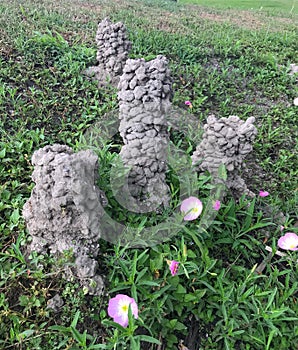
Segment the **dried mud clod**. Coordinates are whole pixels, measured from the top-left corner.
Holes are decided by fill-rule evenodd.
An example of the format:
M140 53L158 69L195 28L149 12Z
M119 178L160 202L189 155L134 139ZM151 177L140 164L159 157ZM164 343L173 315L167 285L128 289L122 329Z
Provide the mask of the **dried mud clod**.
M249 195L254 195L247 187L244 180L240 177L240 171L244 164L245 157L251 152L253 148L252 144L257 134L257 129L253 124L255 120L254 117L249 117L246 121L242 121L238 116L232 116L225 118L218 119L212 115L207 118L207 123L204 127L204 132L202 141L197 147L192 157L192 162L199 171L208 171L214 178L215 182L222 182L218 175L220 164L224 165L227 171L227 179L224 184L237 196L241 196L244 192Z
M131 42L127 39L126 29L123 23L119 22L114 24L107 18L99 23L96 35L96 41L98 49L96 59L97 57L98 65L93 67L88 68L85 72L86 75L93 77L98 81L100 86L106 85L109 83L112 85L117 86L121 74L122 74L125 63L128 57L128 54L131 49Z
M163 56L159 55L156 59L147 62L143 59L129 59L126 63L118 87L119 113L120 123L119 130L124 143L120 155L125 166L131 168L128 178L128 191L132 197L141 200L136 204L139 211L143 205L144 209L161 204L167 205L169 198L169 193L168 188L165 182L168 145L169 141L168 124L166 115L171 106L172 94L172 82L167 59Z
M74 264L64 271L67 278L73 276L79 279L82 285L88 288L90 294L101 294L103 283L101 277L97 275L98 265L96 258L99 249L98 240L101 236L100 227L100 219L103 213L101 202L105 196L95 185L98 172L98 158L91 150L74 153L69 146L55 144L51 146L47 146L36 151L32 157L32 163L34 167L32 178L35 183L31 196L24 206L23 211L23 216L32 239L28 252L35 251L42 253L49 252L58 257L70 250L73 254ZM90 286L91 279L94 283Z

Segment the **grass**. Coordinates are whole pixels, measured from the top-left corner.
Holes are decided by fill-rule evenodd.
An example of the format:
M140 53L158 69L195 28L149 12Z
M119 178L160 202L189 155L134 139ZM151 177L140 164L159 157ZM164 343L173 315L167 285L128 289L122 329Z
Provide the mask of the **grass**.
M231 0L228 9L187 5L164 0L124 1L53 1L42 4L32 0L4 1L0 5L0 274L0 349L176 349L181 339L189 349L245 349L296 350L298 342L297 252L286 252L285 257L275 254L282 224L285 230L298 233L297 150L297 108L292 103L298 95L297 77L288 75L290 63L295 63L297 48L297 13L293 10L290 16L286 1L273 11L236 11ZM257 192L262 188L270 192L270 197L254 199L243 197L236 202L231 196L225 199L214 221L205 231L200 230L200 219L182 226L171 240L147 249L131 249L102 241L99 262L107 285L103 297L87 296L76 282L63 280L63 263L69 259L68 253L57 262L52 256L33 254L28 262L24 255L24 249L29 238L21 213L34 185L30 177L33 169L30 160L34 150L55 142L67 144L76 150L83 149L82 134L108 113L117 113L117 95L112 88L98 89L96 83L86 80L81 73L84 68L95 63L96 49L94 39L98 21L108 15L115 21L122 20L127 27L133 47L130 57L148 57L163 54L168 57L174 81L174 105L184 110L184 100L192 101L191 115L203 124L209 114L213 113L220 117L236 115L244 119L255 115L258 134L253 153L247 160L248 171L243 174L251 190ZM134 297L138 304L140 319L130 319L129 327L125 330L110 321L106 311L108 300L119 292ZM117 210L117 204L111 202L108 209L113 216L137 228L167 220L168 211L157 217L146 215L137 216ZM111 200L109 183L110 163L121 146L115 141L109 148L98 152L101 164L101 185ZM198 179L199 195L205 206L210 195L210 179L207 174ZM65 304L57 312L49 311L46 302L58 292ZM178 274L171 277L165 259L180 261ZM188 158L193 151L193 142L180 145L172 134L172 139ZM180 189L174 169L169 171L168 178L174 192ZM274 252L267 252L266 245Z
M279 13L283 11L288 14L298 14L298 5L297 0L210 0L207 5L225 9L230 9L253 10L257 10L268 11L272 12ZM185 4L189 4L206 5L206 1L202 0L180 0L180 3Z

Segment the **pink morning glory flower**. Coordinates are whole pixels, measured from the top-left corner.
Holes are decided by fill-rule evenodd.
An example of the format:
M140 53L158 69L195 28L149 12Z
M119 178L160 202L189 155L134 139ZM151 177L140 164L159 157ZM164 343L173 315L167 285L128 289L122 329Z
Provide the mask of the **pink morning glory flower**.
M292 232L287 232L284 236L280 237L278 241L278 246L282 249L286 250L290 250L294 251L298 250L298 235Z
M192 108L192 103L191 102L187 100L186 102L185 100L185 105L190 106L188 107Z
M170 261L171 260L167 260L167 262L169 266L170 271L173 277L174 276L177 274L179 266L179 262L174 260Z
M109 300L108 309L108 315L113 318L114 322L115 322L126 328L128 325L128 315L129 305L131 306L131 310L133 315L137 320L138 316L138 308L136 303L134 299L126 295L122 294L118 294L113 298Z
M218 200L216 200L213 206L213 209L217 211L219 210L221 206L221 202Z
M269 194L269 192L261 190L259 192L259 196L262 197L267 197Z
M181 212L185 214L184 219L185 221L189 221L194 220L201 214L203 207L202 202L197 198L192 196L188 198L184 200L183 200L180 208Z

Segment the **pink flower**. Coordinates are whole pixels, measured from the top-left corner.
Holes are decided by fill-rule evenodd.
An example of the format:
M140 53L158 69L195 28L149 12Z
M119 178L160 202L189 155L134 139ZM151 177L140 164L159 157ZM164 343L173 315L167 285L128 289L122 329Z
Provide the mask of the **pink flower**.
M134 299L129 297L129 296L121 294L118 294L117 296L109 300L108 309L108 315L113 318L114 321L124 327L128 327L128 314L129 306L130 304L131 308L132 313L137 320L138 316L138 308L136 303Z
M221 202L218 200L216 200L213 206L213 209L217 211L219 210L221 206Z
M189 221L194 220L201 214L203 207L202 202L197 198L192 196L188 198L184 200L183 200L180 208L181 212L185 214L184 219L185 221Z
M286 250L290 250L294 251L298 250L298 235L292 232L287 232L284 236L280 237L278 241L278 246L282 249Z
M167 262L169 266L170 271L173 277L174 276L177 274L179 266L179 262L174 260L170 261L171 260L167 260Z
M259 196L262 197L267 197L269 194L269 192L261 190L259 192Z
M280 227L280 231L283 231L285 228L282 224Z
M187 100L186 102L185 100L185 105L190 106L188 107L192 108L192 103L191 102Z

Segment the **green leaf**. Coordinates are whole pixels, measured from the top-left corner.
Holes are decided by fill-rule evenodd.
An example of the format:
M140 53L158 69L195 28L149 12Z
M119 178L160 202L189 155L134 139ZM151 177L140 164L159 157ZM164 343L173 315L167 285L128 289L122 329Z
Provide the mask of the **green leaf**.
M126 284L122 285L120 285L117 287L110 290L109 293L112 294L112 293L124 290L128 290L129 288L129 286L127 282Z
M135 336L135 339L139 339L139 341L142 341L151 343L159 345L161 345L160 341L150 336L144 335L139 335Z
M123 327L119 324L115 322L108 320L104 320L103 319L102 324L108 326L112 326L119 330L121 333L126 332L126 328Z
M154 258L150 260L150 270L153 271L162 269L163 265L163 255L161 254L159 254L159 256Z
M175 293L180 294L186 294L186 292L187 292L185 287L184 287L180 284L179 284L176 291L175 292Z
M118 261L120 266L121 266L122 271L125 275L128 281L131 281L131 273L128 269L124 262L120 259Z
M139 272L137 273L137 277L135 283L138 284L139 280L145 275L148 269L147 267L145 268Z
M268 300L268 302L266 306L265 311L267 311L269 309L273 302L276 294L277 292L277 287L275 287L270 296Z
M15 226L18 222L20 217L19 211L19 208L16 208L16 210L15 208L10 216L10 219Z
M264 318L269 319L273 319L278 318L283 314L288 311L288 307L286 307L279 309L270 311L270 313L268 310L266 315L264 315Z
M179 280L179 276L173 276L173 277L169 279L169 284L170 282L171 286L176 287L178 286L180 278Z
M246 211L246 216L243 227L243 231L245 231L249 229L251 225L254 211L256 199L255 197L249 204L249 205Z
M134 283L131 287L131 294L132 298L135 298L133 299L137 302L136 303L138 302L137 295L136 285Z
M184 300L185 302L198 301L198 299L196 295L192 294L187 294L184 296Z
M191 258L196 258L197 256L192 250L188 249L187 252L187 257L193 259Z
M19 338L20 337L24 338L29 337L35 333L35 331L33 330L27 330L23 331L23 332L19 334Z
M52 325L54 326L49 326L48 328L49 330L58 331L64 334L70 334L71 332L70 328L68 327L56 325Z
M187 327L182 323L178 321L175 326L175 330L178 330L179 331L187 329Z
M132 269L130 275L129 274L129 279L130 283L134 283L135 276L137 269L138 252L136 251L135 251L132 263Z
M135 322L134 314L133 316L131 306L129 303L128 314L128 322L129 328L132 332L133 331Z
M192 231L186 227L185 226L183 227L187 234L189 234L192 239L199 248L201 253L202 257L205 256L204 248L203 248L202 244L199 240L196 234Z
M130 346L131 350L140 350L140 345L138 340L136 340L133 336L131 337L130 338Z
M71 326L70 325L70 329L72 334L74 338L79 344L80 345L82 346L84 343L84 339L83 335L78 332L79 331L75 329L77 328L75 328Z
M266 350L270 350L270 345L273 338L276 334L276 331L275 330L271 330L270 334L269 332L268 340L266 346Z
M76 328L78 320L80 316L80 312L79 309L76 313L74 318L71 324L71 327Z
M158 299L157 298L165 293L168 289L172 287L171 285L166 285L166 286L160 289L161 290L154 291L154 293L152 295L152 300Z
M218 171L218 175L220 179L227 180L227 173L225 165L223 163L219 166Z
M145 285L150 286L154 286L159 287L160 284L156 282L152 281L142 281L137 284L140 286Z
M219 292L214 288L207 282L203 280L198 280L198 282L202 283L204 285L214 293L216 294Z
M175 329L175 327L178 321L177 319L173 319L169 321L169 324L172 329Z
M29 300L28 296L24 295L21 295L19 298L20 306L24 306L28 305L29 301Z
M260 223L262 222L258 223L257 223L246 230L245 231L241 231L239 235L238 234L238 238L239 236L247 233L251 231L257 230L257 229L272 225L272 223L271 222L265 223Z

